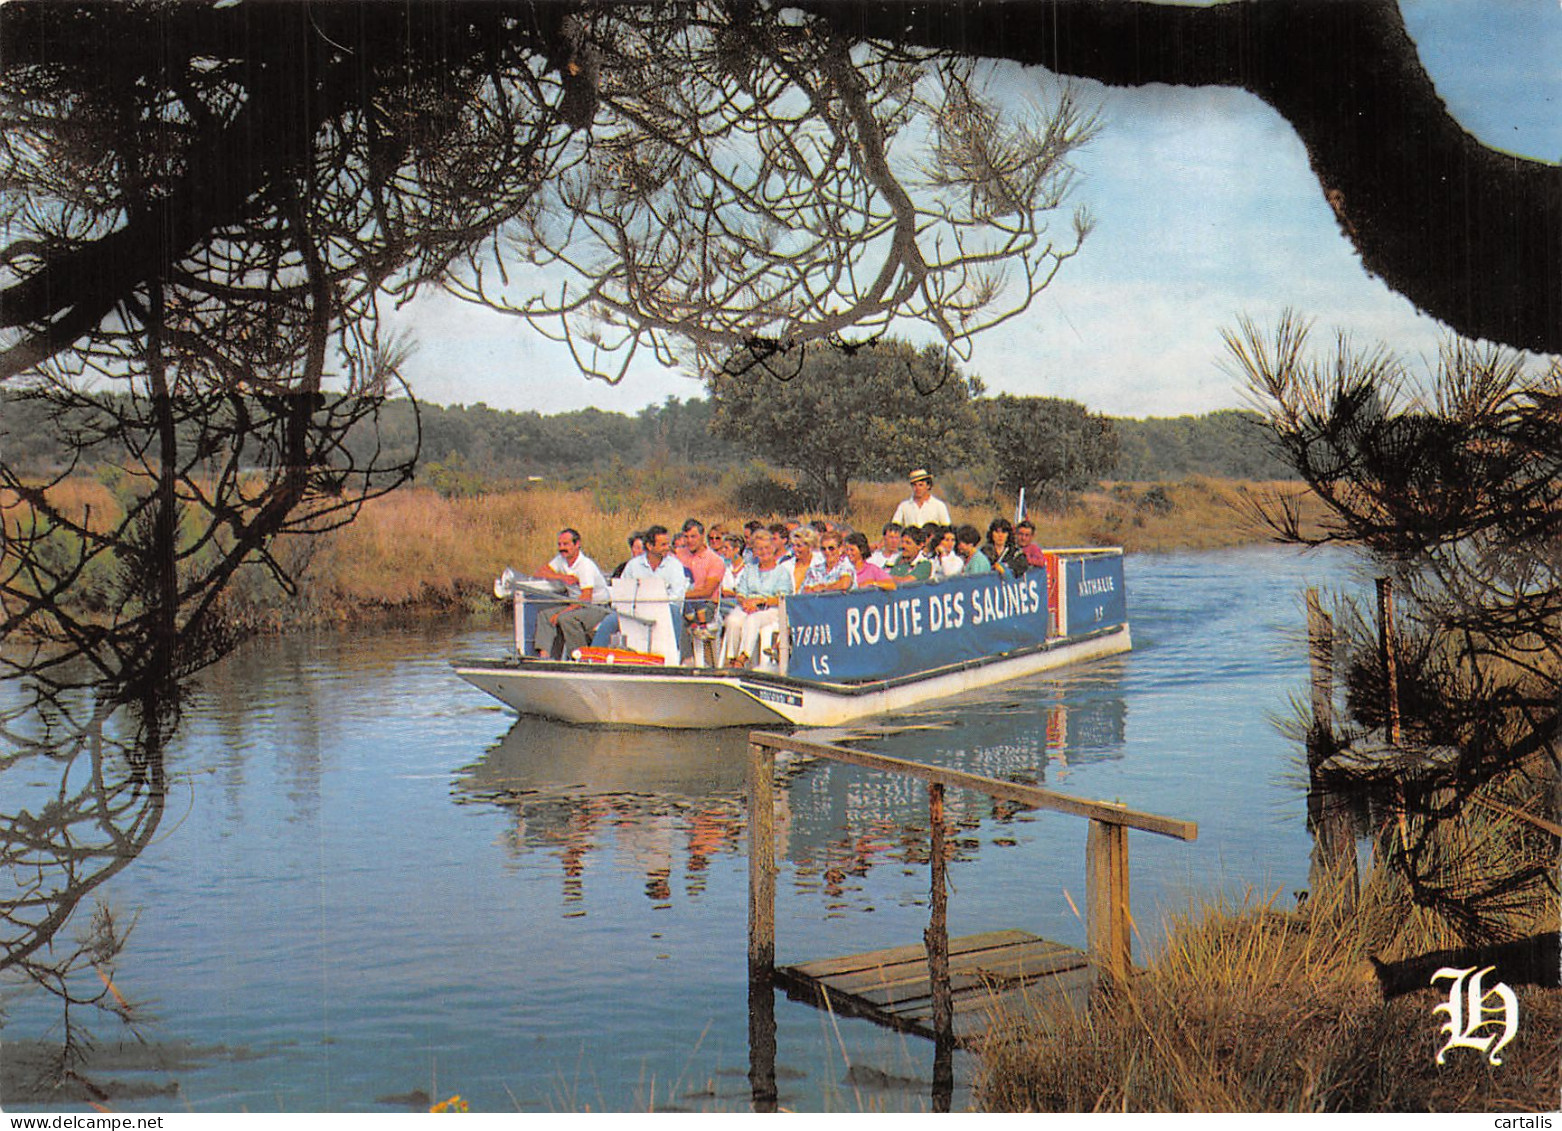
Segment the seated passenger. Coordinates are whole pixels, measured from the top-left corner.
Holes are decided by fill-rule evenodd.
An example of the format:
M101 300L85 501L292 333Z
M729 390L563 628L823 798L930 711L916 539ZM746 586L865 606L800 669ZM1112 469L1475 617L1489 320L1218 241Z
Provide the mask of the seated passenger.
M645 541L643 531L634 531L628 536L627 540L629 551L629 558L617 565L609 576L612 580L622 577L624 571L630 561L642 555L645 551Z
M1013 528L1009 520L999 517L993 520L988 529L988 543L982 551L996 571L1014 578L1022 577L1029 567L1023 552L1014 545L1011 539Z
M769 524L768 529L773 537L776 549L777 560L783 562L790 562L793 555L791 540L791 529L783 522Z
M534 575L540 578L563 583L566 587L563 601L545 602L538 611L533 642L537 655L546 658L571 658L575 650L586 646L598 625L611 612L609 587L598 566L582 552L580 534L572 528L564 528L557 535L558 554Z
M768 627L780 628L780 600L795 591L790 564L778 562L776 538L763 528L755 532L752 548L758 560L745 568L735 586L739 606L726 616L722 653L730 667L746 667L757 651L761 632Z
M802 591L809 567L818 559L817 548L819 544L819 535L809 526L799 526L791 531L790 538L792 553L790 564L793 572L794 592Z
M672 539L666 527L654 525L645 532L646 548L644 554L628 561L622 575L624 579L635 580L661 579L666 585L673 625L681 623L683 600L689 584L685 569L672 552Z
M882 540L878 548L871 553L868 559L873 565L886 570L897 562L900 553L903 527L900 523L891 522L884 526L882 532Z
M932 533L929 540L930 547L929 555L933 563L933 580L940 580L961 575L963 568L963 560L955 553L955 532L952 526L938 526Z
M933 572L933 565L923 552L927 539L927 534L924 528L916 526L906 526L902 533L902 546L898 561L887 571L897 586L930 580Z
M721 595L724 600L736 596L735 588L737 580L748 563L746 542L743 535L733 532L725 534L719 549L726 565L720 588Z
M894 582L885 570L871 561L868 542L865 534L853 533L846 538L843 548L843 552L854 568L857 587L894 588Z
M990 560L979 550L982 540L981 532L974 526L967 524L958 528L956 532L956 552L963 562L962 576L971 576L987 574L993 572Z
M1022 551L1030 568L1038 568L1045 566L1045 553L1041 547L1034 542L1035 529L1030 520L1025 519L1015 525L1014 538L1016 547Z
M753 564L757 559L752 548L754 533L759 529L763 528L764 524L757 520L751 520L744 524L745 544L744 558L746 564Z
M721 581L726 569L726 563L717 552L706 544L704 525L698 519L688 518L683 525L681 535L683 541L682 548L675 551L675 555L692 577L692 583L684 597L683 623L685 627L681 630L687 640L687 623L707 624L714 620L720 593Z
M822 536L820 543L822 558L818 557L810 564L802 588L804 592L815 592L829 590L847 590L856 587L855 569L842 552L842 541L840 535L832 532Z

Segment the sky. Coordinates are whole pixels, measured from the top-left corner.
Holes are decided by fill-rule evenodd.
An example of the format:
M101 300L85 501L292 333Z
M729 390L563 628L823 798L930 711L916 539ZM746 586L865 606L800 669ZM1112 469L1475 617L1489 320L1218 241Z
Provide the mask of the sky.
M1071 398L1113 416L1177 416L1245 405L1241 384L1227 369L1221 333L1246 316L1267 327L1287 308L1311 319L1325 343L1341 329L1363 344L1386 343L1408 358L1433 357L1445 330L1364 270L1308 170L1304 146L1280 116L1246 91L1158 86L1124 90L1079 81L1083 101L1098 108L1104 129L1075 159L1079 175L1070 203L1087 206L1098 225L1081 250L1023 316L978 337L966 371L980 376L991 392ZM1400 0L1405 22L1440 95L1464 127L1491 147L1546 160L1562 162L1562 0ZM435 293L418 299L397 320L420 344L406 371L414 394L425 401L552 413L588 407L630 413L672 397L702 396L702 385L687 374L642 364L615 387L583 378L564 349L517 320ZM1001 88L1056 81L1006 64L995 80Z

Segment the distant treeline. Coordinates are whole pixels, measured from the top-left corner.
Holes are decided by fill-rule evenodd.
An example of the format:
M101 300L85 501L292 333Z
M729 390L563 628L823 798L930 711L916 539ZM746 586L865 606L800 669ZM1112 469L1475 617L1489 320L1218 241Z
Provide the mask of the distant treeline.
M1133 480L1177 480L1192 474L1221 478L1263 480L1295 478L1295 471L1276 458L1259 414L1244 410L1222 410L1199 416L1137 419L1113 417L1112 422L1119 438L1119 458L1114 478Z
M733 468L752 462L754 454L709 433L711 406L707 400L671 398L632 415L589 409L553 414L496 410L481 403L470 406L418 405L422 436L421 465L426 469L504 480L560 476L619 464L640 465L653 462ZM1142 419L1113 418L1121 453L1113 478L1135 480L1175 480L1191 475L1246 479L1282 479L1294 474L1272 455L1256 412L1225 410L1198 416ZM51 421L52 409L9 390L0 390L0 458L20 473L38 475L59 470L73 462L66 429ZM418 429L410 402L395 399L384 404L378 439L386 455L395 458L412 452ZM84 471L110 457L101 449L79 464ZM350 447L368 447L373 438L366 434L351 437Z

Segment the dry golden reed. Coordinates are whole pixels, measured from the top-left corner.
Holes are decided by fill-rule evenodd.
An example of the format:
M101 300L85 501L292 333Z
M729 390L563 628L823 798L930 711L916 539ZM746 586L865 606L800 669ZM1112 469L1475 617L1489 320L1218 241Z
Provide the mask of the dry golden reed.
M1276 908L1277 899L1210 900L1169 921L1163 948L1123 992L1102 995L1086 1010L1033 1018L1010 1016L997 1021L983 1051L976 1093L979 1106L993 1111L1521 1111L1554 1110L1562 1083L1556 1051L1562 1038L1562 990L1516 985L1523 1023L1496 1067L1470 1049L1451 1049L1446 1065L1436 1064L1442 1018L1432 1011L1448 992L1429 988L1385 1001L1368 958L1385 940L1384 906L1371 879L1355 907L1327 893L1295 911Z
M438 608L480 600L504 566L530 570L552 558L557 530L568 526L581 532L586 551L607 571L627 556L626 535L656 522L676 531L687 517L734 526L750 518L769 520L786 516L741 514L714 482L667 490L665 476L656 476L659 494L629 489L610 491L542 484L471 497L447 498L426 487L411 487L370 503L353 525L328 537L306 582L318 604L355 609L425 605ZM1073 510L1061 516L1032 513L1043 545L1121 545L1131 551L1230 546L1263 539L1265 533L1238 508L1251 493L1277 485L1249 485L1194 479L1167 485L1127 484L1089 492ZM902 483L854 485L845 521L874 539L907 491ZM998 514L1013 517L1013 500L965 500L952 491L951 517L983 528ZM1142 500L1159 486L1160 491L1147 506Z
M752 517L767 521L788 516L744 513L731 501L730 483L714 473L654 467L622 469L585 488L543 482L472 496L448 497L426 486L410 486L368 503L354 523L319 539L310 552L286 551L286 561L302 562L299 599L289 601L257 584L234 596L233 614L253 624L274 626L360 617L385 610L445 610L486 606L494 577L507 566L529 571L553 557L557 530L568 526L581 532L586 550L607 571L627 556L626 535L658 522L676 531L688 517L735 526ZM1087 491L1066 513L1031 512L1043 546L1120 545L1131 552L1231 546L1264 539L1267 533L1245 513L1254 497L1273 489L1301 492L1299 484L1248 484L1192 478L1169 484L1117 483ZM957 472L938 484L957 524L969 523L984 531L994 516L1014 517L1015 499L992 495ZM844 520L873 539L909 490L899 482L854 484ZM50 496L77 510L91 505L94 517L108 523L120 513L111 491L91 477L76 477L54 487Z

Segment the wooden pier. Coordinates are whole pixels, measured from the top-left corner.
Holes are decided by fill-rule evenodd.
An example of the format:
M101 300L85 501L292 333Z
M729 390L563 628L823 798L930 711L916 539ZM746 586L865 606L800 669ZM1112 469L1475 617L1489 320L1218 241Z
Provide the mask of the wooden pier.
M952 1084L951 1054L955 1044L970 1041L996 1012L1032 1012L1063 1001L1082 1006L1094 988L1124 981L1131 975L1131 920L1127 831L1133 828L1187 841L1197 838L1196 823L959 771L758 730L750 734L748 776L749 830L749 983L751 1083L756 1111L776 1110L774 992L779 985L796 998L934 1039L934 1109L946 1111ZM930 821L930 919L922 944L776 967L774 781L776 752L784 750L926 780ZM947 855L944 798L946 788L972 789L994 798L1087 818L1085 907L1087 946L1085 952L1014 929L950 940L947 930Z
M1031 1014L1057 1005L1082 1009L1096 980L1086 952L1012 928L948 940L948 968L953 1041L963 1045L982 1035L995 1017ZM777 968L776 980L791 998L936 1040L933 1015L933 983L925 945L911 945Z

